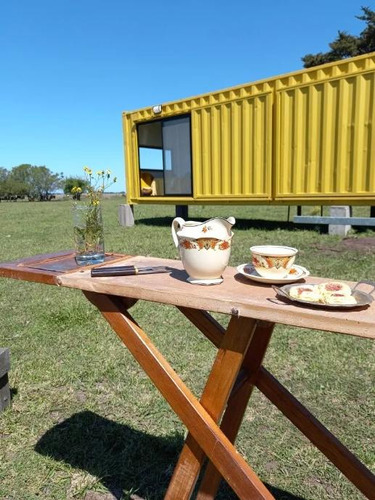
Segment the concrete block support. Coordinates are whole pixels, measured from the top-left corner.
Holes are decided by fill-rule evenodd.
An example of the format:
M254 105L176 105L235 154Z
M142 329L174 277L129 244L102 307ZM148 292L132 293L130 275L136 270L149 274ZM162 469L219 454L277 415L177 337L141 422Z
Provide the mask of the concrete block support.
M334 218L334 217L338 218L343 217L351 217L352 213L352 210L350 206L330 206L330 217ZM330 224L328 228L329 235L346 236L351 229L351 225L346 225L342 224L340 225Z
M123 226L130 227L134 225L134 215L132 206L127 204L123 204L119 206L118 212L119 224Z

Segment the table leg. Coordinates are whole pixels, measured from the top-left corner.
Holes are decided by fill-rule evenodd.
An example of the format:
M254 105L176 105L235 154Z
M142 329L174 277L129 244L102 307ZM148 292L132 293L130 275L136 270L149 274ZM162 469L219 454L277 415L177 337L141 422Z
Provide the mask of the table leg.
M259 372L256 382L256 386L300 431L368 498L368 499L375 500L375 475L353 454L319 421L284 387L280 383L277 379L262 366Z
M199 402L174 371L144 332L124 309L120 301L117 297L89 292L84 292L87 298L96 306L136 359L172 408L189 430L193 437L239 497L246 500L273 499L273 497L251 468L236 450L220 429L215 421ZM252 320L245 321L240 318L235 318L232 324L248 326ZM233 357L242 356L239 348L232 345ZM250 335L246 334L247 328L244 328L243 336ZM219 393L219 386L212 393ZM232 356L232 352L228 352L228 356ZM228 345L231 345L228 335ZM180 500L181 496L173 499ZM226 353L222 353L224 359Z
M231 442L234 443L240 428L245 411L254 388L254 384L262 364L274 327L272 323L259 322L253 336L241 369L241 375L229 399L227 408L221 423L221 429ZM196 500L210 500L214 499L222 478L219 472L213 463L208 462L199 490Z
M226 332L222 337L220 347L200 400L201 404L216 422L220 419L223 412L245 356L255 328L256 322L245 318L232 317ZM199 475L201 467L206 455L189 432L164 499L171 500L176 499L185 500L190 498Z
M241 369L240 375L228 402L228 408L222 421L221 428L229 439L234 442L249 398L255 385L324 455L369 499L375 500L375 475L362 463L331 433L263 367L259 365L263 350L268 343L272 325L263 324L259 324L253 337L243 366L247 371ZM220 345L224 330L207 312L179 307L189 320L199 328L203 334L217 346ZM210 500L214 497L220 482L221 477L213 464L208 463L196 500ZM257 331L261 326L265 329L264 334ZM261 342L265 343L263 348ZM254 356L252 360L249 356ZM258 361L255 356L259 356Z

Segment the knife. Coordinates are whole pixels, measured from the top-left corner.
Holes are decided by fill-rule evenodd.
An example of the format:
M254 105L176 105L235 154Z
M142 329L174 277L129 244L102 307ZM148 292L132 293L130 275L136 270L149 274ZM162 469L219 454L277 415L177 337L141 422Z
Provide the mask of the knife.
M172 269L166 266L161 266L137 267L132 265L130 266L107 267L103 267L95 268L91 269L91 277L99 277L122 276L126 276L142 274L146 274L163 273L170 272Z

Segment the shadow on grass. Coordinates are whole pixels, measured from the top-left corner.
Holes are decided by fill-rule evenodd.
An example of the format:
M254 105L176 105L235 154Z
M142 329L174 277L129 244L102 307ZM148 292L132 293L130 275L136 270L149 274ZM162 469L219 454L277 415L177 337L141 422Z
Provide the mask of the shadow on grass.
M308 230L323 233L328 233L328 226L324 225L302 224L296 224L291 221L278 221L258 219L237 219L234 228L245 230L246 229L278 230L277 229L293 231L300 230ZM155 217L153 218L140 218L135 221L135 225L143 225L167 227L171 226L173 219L172 217ZM196 218L193 219L199 222L203 222L208 219Z
M136 493L139 497L155 500L162 500L172 475L173 469L183 444L183 439L181 435L177 435L165 437L156 437L146 433L135 430L128 426L114 422L89 411L85 411L76 414L50 429L43 435L35 446L35 450L40 454L66 463L75 468L83 470L100 479L101 483L118 499L125 498L123 492L129 492ZM298 497L266 484L277 500L303 500L302 496ZM235 500L237 497L225 483L216 498L226 500Z

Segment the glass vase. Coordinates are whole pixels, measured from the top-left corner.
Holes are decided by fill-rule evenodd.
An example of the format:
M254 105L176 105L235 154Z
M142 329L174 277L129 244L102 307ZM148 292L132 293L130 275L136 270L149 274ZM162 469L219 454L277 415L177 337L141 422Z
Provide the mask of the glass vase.
M86 265L90 265L103 262L105 257L104 248L104 237L102 217L102 213L100 204L94 204L92 205L74 205L73 210L74 238L75 248L75 259L78 265L82 266Z

